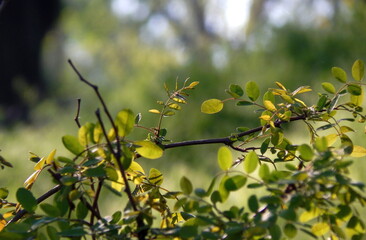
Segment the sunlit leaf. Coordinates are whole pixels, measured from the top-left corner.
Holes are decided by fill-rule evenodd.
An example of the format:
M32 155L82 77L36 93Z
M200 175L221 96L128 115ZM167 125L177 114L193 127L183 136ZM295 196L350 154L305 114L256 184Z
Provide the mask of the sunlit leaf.
M296 89L296 90L292 92L292 94L294 97L297 93L298 94L309 92L313 90L309 87L311 86L302 86Z
M324 235L328 233L330 229L330 227L328 223L324 222L318 222L320 223L315 223L312 227L311 229L312 233L319 237Z
M324 90L332 94L335 94L336 93L336 89L335 89L334 85L328 82L324 82L321 84Z
M222 101L218 99L211 99L203 102L201 106L201 112L204 113L209 114L213 114L221 111L222 110L224 105Z
M30 189L31 187L38 177L41 171L42 170L37 170L33 173L25 180L24 185L26 189Z
M286 94L281 94L283 95L280 95L282 99L286 101L287 103L294 104L295 102L295 100L293 99L294 98Z
M116 126L118 130L118 133L119 137L124 137L128 135L132 130L134 125L135 119L134 113L129 109L124 109L118 113L116 118L115 121Z
M191 181L187 178L184 176L183 176L180 181L180 186L184 194L188 195L193 191L193 187Z
M274 105L275 101L275 97L273 93L271 92L273 91L267 91L263 96L263 103L266 99L267 100L273 103Z
M155 159L160 158L163 154L163 149L162 149L157 145L154 143L150 141L138 141L133 144L137 146L136 151L138 153L143 157L150 159Z
M160 186L163 182L163 174L158 170L154 168L151 168L149 172L149 176L148 178L149 180L152 184Z
M176 103L172 103L167 106L170 108L176 110L180 110L181 108L181 106Z
M284 86L284 85L277 81L275 82L277 86L281 88L282 90L287 91L287 90Z
M363 146L354 145L353 148L353 150L351 154L352 157L362 157L366 156L366 148L362 147Z
M272 112L273 112L277 110L273 103L267 100L266 100L263 102L266 109Z
M246 83L245 90L247 95L252 101L256 101L258 98L260 94L260 91L258 86L256 82L252 81L250 81Z
M80 144L77 138L71 135L67 135L62 137L62 141L65 147L72 153L76 155L78 155L82 152L84 151L84 147Z
M320 152L322 152L326 151L328 147L328 143L326 138L324 137L320 137L315 140L315 145L314 145L316 149Z
M303 223L307 222L315 218L316 218L322 214L323 214L324 210L322 210L318 208L314 208L309 211L306 211L301 214L299 218L299 221Z
M311 147L310 146L306 144L303 144L299 146L297 150L300 152L300 156L304 161L308 161L312 160L313 156L314 156L314 152L313 152Z
M326 136L325 136L328 146L332 146L336 141L339 137L338 134L337 134L333 133L335 134L330 134Z
M363 79L364 75L364 64L362 60L359 59L355 61L352 67L352 76L355 80L360 81Z
M354 84L349 84L347 87L347 91L352 95L356 96L360 96L362 93L362 89L360 85Z
M192 89L200 83L197 81L193 81L195 82L192 82L189 84L190 85L185 88L187 89Z
M330 70L332 71L332 75L339 81L343 83L345 83L347 80L347 75L345 71L341 68L337 67L334 67Z
M168 110L164 112L163 115L163 116L167 117L175 115L175 112L171 110Z
M30 191L24 188L19 188L16 193L16 195L17 201L21 204L23 208L29 212L33 212L36 210L37 206L37 201L36 199Z
M6 188L0 188L0 199L6 199L8 196L9 190Z
M244 169L244 170L246 173L250 173L254 172L258 165L259 161L259 159L257 155L254 151L250 151L245 157L244 164L243 163Z
M56 149L53 149L50 153L46 158L46 164L52 164L53 160L54 162L54 157L56 153Z
M344 133L351 132L355 132L355 130L347 126L341 126L340 129L341 132Z
M40 159L34 167L34 170L42 170L46 162L46 157L45 159L44 157Z
M220 168L225 171L231 168L233 162L232 158L232 154L228 147L223 146L219 148L218 153L218 163Z
M151 113L160 114L160 111L156 109L150 109L149 112Z
M267 180L270 176L270 170L267 164L261 164L259 169L259 173L258 173L260 178L264 180Z

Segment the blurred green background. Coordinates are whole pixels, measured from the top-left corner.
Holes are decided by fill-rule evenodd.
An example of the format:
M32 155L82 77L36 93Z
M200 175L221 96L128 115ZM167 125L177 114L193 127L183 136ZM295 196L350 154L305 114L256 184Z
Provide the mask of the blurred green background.
M301 85L314 85L314 94L306 101L310 104L314 103L322 81L333 81L330 72L331 66L339 66L349 70L353 62L358 58L366 60L366 1L356 0L192 0L77 0L63 0L54 26L42 40L41 57L42 73L45 80L43 89L26 85L26 78L14 85L24 98L23 102L29 110L26 119L6 119L6 107L2 106L0 134L1 155L14 165L13 169L8 168L0 172L0 186L19 187L33 171L33 164L28 160L29 150L43 157L56 147L58 155L68 155L61 142L61 136L68 134L77 135L77 127L73 119L77 108L76 99L81 98L80 123L96 122L95 111L100 105L93 91L80 81L67 63L70 58L86 78L98 86L113 114L124 108L130 108L136 113L142 113L142 126L153 127L157 124L157 116L147 112L152 108L159 108L155 100L165 100L164 83L173 87L177 78L180 84L187 78L200 83L188 99L188 104L174 117L164 119L163 126L168 129L167 138L176 141L229 136L238 126L257 127L256 116L251 109L235 107L229 103L222 112L216 115L205 115L200 112L200 103L209 98L225 99L229 96L224 91L232 82L243 86L248 81L256 81L261 87L262 93L278 80L292 90ZM147 172L152 165L162 171L166 178L165 186L176 191L179 177L186 175L199 187L208 187L201 179L208 179L218 171L216 160L217 145L168 150L159 160L139 160ZM354 178L366 182L364 158L356 159L352 174ZM294 141L309 142L307 133L297 131L305 128L300 124L289 128ZM365 141L364 126L357 126L358 132L351 135L363 146ZM49 186L47 178L41 178L34 188L40 194ZM131 139L144 139L148 133L140 129L135 129Z

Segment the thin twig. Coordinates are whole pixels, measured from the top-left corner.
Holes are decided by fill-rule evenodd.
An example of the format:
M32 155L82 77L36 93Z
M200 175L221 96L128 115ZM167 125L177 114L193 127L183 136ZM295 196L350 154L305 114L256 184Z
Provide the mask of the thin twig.
M79 121L80 108L81 104L81 100L79 97L77 100L77 110L76 115L74 119L79 129L80 127L81 129L81 125Z
M41 203L42 202L53 195L54 194L58 192L62 187L62 185L58 184L60 185L57 185L45 193L37 199L37 204ZM28 211L24 209L20 211L7 223L7 225L11 223L15 222L22 218Z

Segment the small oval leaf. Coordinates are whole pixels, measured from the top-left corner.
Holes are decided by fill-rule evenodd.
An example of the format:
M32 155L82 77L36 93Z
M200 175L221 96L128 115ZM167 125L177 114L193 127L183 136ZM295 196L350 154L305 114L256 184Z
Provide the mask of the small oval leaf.
M244 162L244 171L248 173L250 173L254 172L257 167L258 163L259 163L259 159L257 155L253 150L246 155Z
M258 86L256 82L251 81L247 82L247 83L245 87L245 90L247 95L252 101L256 101L258 98L260 94L260 91Z
M193 187L191 181L187 178L184 176L183 176L180 181L180 186L184 194L188 195L193 191Z
M231 168L233 162L232 161L232 154L228 147L223 146L219 148L218 153L218 162L219 166L222 170L226 171Z
M345 71L341 68L337 67L334 67L330 70L332 71L332 75L339 81L343 83L345 83L347 80L347 75Z
M226 190L231 191L236 191L240 189L240 188L244 186L247 180L247 178L245 176L241 175L235 175L237 176L233 176L226 179L224 185Z
M31 213L35 211L37 207L37 201L36 199L30 191L24 188L19 188L16 193L16 197L18 202L21 204L24 209Z
M355 80L360 81L363 79L364 75L364 64L362 60L359 59L355 61L352 67L352 75Z
M137 145L136 152L140 154L143 157L150 159L155 159L160 158L163 154L163 149L154 143L150 141L137 141L133 143L136 145Z
M335 89L334 85L328 82L324 82L320 85L322 85L323 89L329 93L334 94L336 93L336 89Z
M222 101L218 99L211 99L203 102L201 106L201 112L204 113L209 114L213 114L221 111L222 110L224 105Z

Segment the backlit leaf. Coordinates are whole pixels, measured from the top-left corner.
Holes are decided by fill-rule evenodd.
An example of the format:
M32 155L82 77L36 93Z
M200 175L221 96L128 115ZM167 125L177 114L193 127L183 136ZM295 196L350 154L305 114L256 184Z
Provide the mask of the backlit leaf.
M160 186L163 182L163 174L158 170L154 168L151 168L149 172L149 176L148 178L149 180L152 184Z
M341 68L337 67L334 67L330 70L332 71L332 75L339 81L343 83L345 83L347 80L347 75L345 71Z
M260 94L260 91L258 86L256 82L252 81L250 81L246 83L245 90L247 95L252 101L256 101L258 98Z
M314 155L314 154L311 147L310 146L306 144L303 144L299 146L297 150L300 152L300 156L304 161L308 161L312 160L312 159Z
M326 136L325 137L327 141L328 146L331 146L335 143L339 136L337 135L339 134L337 134L333 133L335 134L330 134Z
M219 148L218 153L218 163L220 168L225 171L231 168L231 167L233 163L232 158L232 154L229 148L223 146Z
M84 147L80 144L77 138L71 135L67 135L62 137L62 141L65 147L72 153L76 155L78 155L82 152L84 151Z
M263 96L263 101L267 100L273 103L274 105L275 101L275 97L273 93L271 92L273 91L267 91Z
M55 149L53 150L52 150L48 156L46 158L46 164L52 164L53 160L54 162L54 157L56 153L56 149Z
M324 137L320 137L316 139L315 142L315 147L319 152L323 152L327 150L328 146L328 143L326 138Z
M299 218L299 221L303 223L307 222L315 218L316 218L321 215L324 211L318 208L314 208L309 211L306 211L301 214Z
M115 121L116 127L117 125L118 133L119 137L124 137L128 135L132 130L135 122L135 117L133 112L129 109L124 109L118 113L116 118Z
M268 166L269 165L262 163L264 164L261 164L259 169L259 173L258 173L260 178L264 180L268 179L270 176L270 170Z
M282 90L287 91L287 90L284 86L284 85L277 81L275 82L277 86L281 88Z
M150 141L138 141L133 143L135 144L133 145L137 145L136 152L140 154L143 157L150 159L155 159L160 158L163 154L163 149L162 149L157 145L154 143Z
M201 112L204 113L209 114L213 114L221 111L222 110L224 105L222 101L218 99L211 99L203 102L201 106Z
M17 201L21 204L23 208L29 212L33 212L36 210L37 206L37 201L36 199L30 191L24 188L19 188L16 193L16 195Z
M336 93L336 89L335 89L334 85L328 82L324 82L321 84L324 90L332 94L335 94Z
M259 163L259 159L257 155L254 151L250 151L245 157L244 164L244 171L248 173L250 173L254 172L257 167L258 163Z
M245 176L241 175L238 175L234 176L227 178L224 184L226 190L230 191L234 191L238 190L246 184L247 178Z
M45 164L46 160L47 159L43 157L43 158L40 159L34 167L34 170L42 170Z
M356 145L354 145L353 148L353 150L351 154L352 157L362 157L366 156L366 149L364 147Z
M184 194L188 195L193 191L193 187L191 181L187 178L184 176L183 176L180 181L180 186Z
M359 59L355 61L352 67L352 75L355 80L360 81L363 79L364 75L364 65L363 61Z
M311 229L312 233L319 237L324 235L328 233L330 229L330 227L328 223L324 222L318 222L320 223L315 223L312 227Z
M197 81L193 81L195 82L192 82L189 84L190 85L185 88L187 89L192 89L200 83Z

